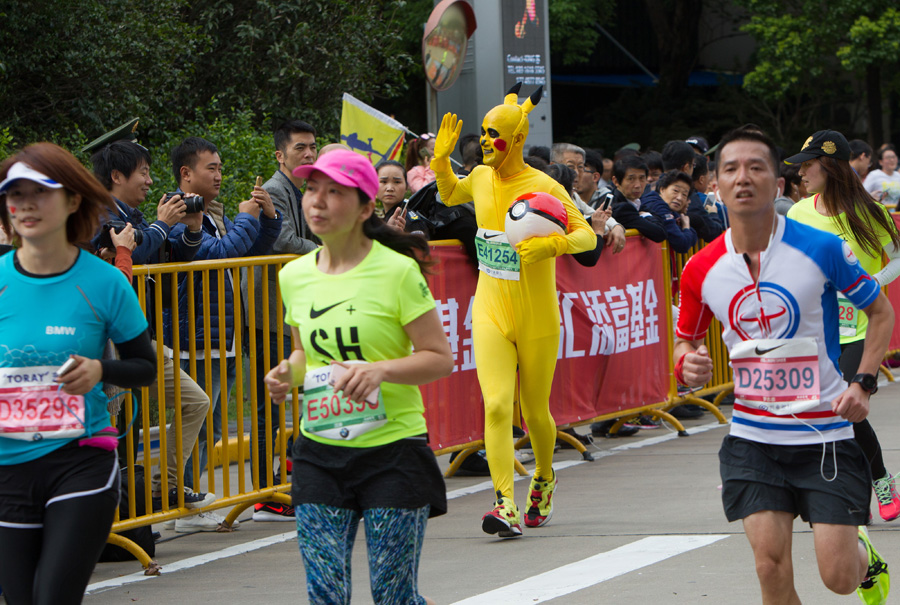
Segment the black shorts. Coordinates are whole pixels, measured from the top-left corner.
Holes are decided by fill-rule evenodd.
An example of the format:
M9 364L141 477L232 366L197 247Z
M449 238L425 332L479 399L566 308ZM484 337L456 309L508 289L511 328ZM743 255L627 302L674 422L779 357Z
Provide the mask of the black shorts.
M761 511L782 511L791 513L809 523L825 523L843 525L863 525L868 522L871 484L869 465L859 445L852 439L826 443L823 467L823 449L821 444L792 446L760 443L729 435L723 441L719 454L723 504L728 521L735 521ZM835 477L834 454L837 458L837 473Z
M316 442L301 434L293 443L292 500L295 506L302 504L321 504L360 511L375 508L400 508L415 509L430 505L430 518L447 512L445 484L436 459L425 438L409 438L379 447L359 448L327 445Z
M56 502L79 497L95 495L106 492L118 503L119 493L119 469L116 453L94 447L79 447L76 440L67 445L35 460L18 464L0 466L0 527L21 528L42 528L45 508Z

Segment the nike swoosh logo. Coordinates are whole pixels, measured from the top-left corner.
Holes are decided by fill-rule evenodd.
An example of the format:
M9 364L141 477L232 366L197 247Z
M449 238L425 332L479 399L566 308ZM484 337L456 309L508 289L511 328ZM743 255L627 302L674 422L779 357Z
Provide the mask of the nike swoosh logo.
M767 353L775 350L784 346L786 345L779 345L774 347L763 349L761 349L758 345L755 349L755 353L758 355L763 355Z
M310 318L313 319L317 318L325 313L346 302L351 299L347 299L347 300L339 302L319 310L314 309L311 305L310 312Z
M485 234L484 237L486 239L491 239L503 235L502 231L501 233L489 234Z

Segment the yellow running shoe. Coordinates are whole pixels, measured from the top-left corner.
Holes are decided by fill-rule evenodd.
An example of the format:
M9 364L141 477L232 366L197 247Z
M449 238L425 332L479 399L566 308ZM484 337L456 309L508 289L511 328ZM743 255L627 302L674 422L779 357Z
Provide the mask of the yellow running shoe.
M860 526L858 534L860 540L865 547L868 555L868 570L865 578L856 591L863 604L870 605L881 605L886 603L890 587L890 578L887 564L873 546L870 541L865 526Z
M502 538L506 538L517 537L522 535L519 510L511 499L503 496L499 490L496 492L497 498L494 508L483 516L482 521L482 527L483 531L489 534L497 534Z
M533 477L530 484L529 497L529 507L525 514L525 526L532 528L536 528L547 524L552 516L552 500L553 494L558 482L555 472L551 470L552 474L551 478L546 480L538 476Z

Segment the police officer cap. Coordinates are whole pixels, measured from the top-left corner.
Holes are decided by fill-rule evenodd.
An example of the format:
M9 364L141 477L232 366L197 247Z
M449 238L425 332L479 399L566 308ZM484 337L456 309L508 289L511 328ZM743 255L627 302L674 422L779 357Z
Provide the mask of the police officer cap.
M139 118L133 118L124 124L102 135L82 148L82 152L93 154L105 146L118 141L130 141L137 144L135 132L138 126Z

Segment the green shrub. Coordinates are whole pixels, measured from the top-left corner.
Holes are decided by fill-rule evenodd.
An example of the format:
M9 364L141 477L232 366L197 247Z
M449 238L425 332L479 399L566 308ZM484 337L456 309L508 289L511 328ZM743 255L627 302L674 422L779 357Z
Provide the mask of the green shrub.
M174 190L177 186L171 164L171 151L187 136L199 136L208 140L217 146L223 165L223 177L218 200L225 205L226 215L232 218L237 214L239 202L249 198L257 176L267 180L278 167L274 154L272 135L254 126L254 114L249 110L235 110L219 111L215 99L202 114L210 117L209 122L196 121L177 131L163 133L148 146L152 157L151 176L154 182L147 200L141 208L149 222L155 218L157 203L165 192Z

